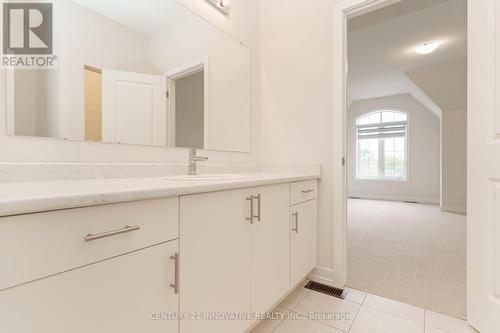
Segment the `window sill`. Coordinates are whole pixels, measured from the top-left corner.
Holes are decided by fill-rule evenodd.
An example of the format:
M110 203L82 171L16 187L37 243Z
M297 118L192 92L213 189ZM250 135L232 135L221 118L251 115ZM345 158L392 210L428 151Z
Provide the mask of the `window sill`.
M390 183L409 183L409 179L387 178L355 178L355 181L366 182L371 182Z

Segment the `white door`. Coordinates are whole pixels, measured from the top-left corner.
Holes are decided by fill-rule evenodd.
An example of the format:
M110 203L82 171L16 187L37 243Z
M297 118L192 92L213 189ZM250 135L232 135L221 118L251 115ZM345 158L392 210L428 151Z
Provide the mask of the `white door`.
M180 312L191 314L195 313L228 315L232 313L248 313L251 307L250 290L251 281L250 260L251 243L250 245L251 226L247 219L250 213L250 205L246 198L250 196L249 190L236 190L181 197L180 202L180 241L182 255L180 261L180 286L181 290L180 307ZM243 332L250 324L249 320L225 320L214 318L210 320L181 320L180 330L184 333L232 333Z
M290 272L291 286L294 286L307 276L317 265L317 199L313 199L290 207L290 228L291 232L290 241L290 263Z
M252 312L258 313L270 310L274 303L286 294L289 289L289 239L290 235L288 218L289 210L289 184L279 185L252 189L253 195L260 195L260 200L255 199L255 213L256 217L252 226Z
M468 135L468 216L467 224L468 258L468 321L482 333L493 333L500 332L500 97L500 8L498 0L469 1L469 60Z
M102 70L102 137L104 142L113 142L144 145L156 145L161 146L166 145L166 126L167 122L166 109L166 78L162 76L144 74L110 70Z
M162 333L178 333L178 320L158 320L162 314L177 313L179 297L169 285L175 281L175 264L169 257L178 252L178 241L163 244L39 280L25 285L2 291L0 295L0 331L12 333L25 333L29 332L48 333L70 332L75 333L106 332L135 333L139 332Z

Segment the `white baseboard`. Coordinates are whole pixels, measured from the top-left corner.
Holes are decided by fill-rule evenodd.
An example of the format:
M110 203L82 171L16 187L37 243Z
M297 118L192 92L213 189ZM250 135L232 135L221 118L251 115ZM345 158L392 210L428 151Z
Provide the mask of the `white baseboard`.
M365 194L351 193L347 195L349 196L347 197L355 197L363 199L381 200L392 201L397 201L401 202L408 201L427 204L439 204L440 202L439 198L428 198L418 197L396 196L391 196L371 194Z
M333 270L328 268L318 266L309 274L308 278L313 281L331 286L336 286L332 277L333 277Z
M443 211L455 213L462 214L466 214L466 207L462 206L446 206L444 205L441 207L442 211Z

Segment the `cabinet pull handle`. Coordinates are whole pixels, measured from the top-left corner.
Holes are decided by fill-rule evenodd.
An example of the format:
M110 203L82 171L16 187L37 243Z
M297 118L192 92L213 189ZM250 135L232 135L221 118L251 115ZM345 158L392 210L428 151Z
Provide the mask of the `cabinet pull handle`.
M87 242L88 242L104 238L111 237L117 235L135 231L140 230L140 228L138 225L132 226L127 225L123 228L97 234L90 234L90 233L83 239Z
M261 202L262 202L261 198L262 198L261 194L256 195L258 196L254 196L254 200L256 197L258 205L257 210L257 215L253 217L258 219L256 220L260 222L262 217L261 214Z
M302 190L302 193L307 194L315 191L313 190L315 189L308 189L306 190Z
M175 268L174 279L174 283L169 285L171 286L170 287L174 289L174 293L177 294L179 294L179 253L175 253L175 254L169 257L171 258L169 259L174 260Z
M297 235L299 232L299 214L300 213L296 212L291 215L295 217L295 228L292 228L292 231L295 231Z
M253 224L254 222L254 196L252 195L249 197L245 199L250 202L250 217L248 217L245 219L251 223L249 224Z

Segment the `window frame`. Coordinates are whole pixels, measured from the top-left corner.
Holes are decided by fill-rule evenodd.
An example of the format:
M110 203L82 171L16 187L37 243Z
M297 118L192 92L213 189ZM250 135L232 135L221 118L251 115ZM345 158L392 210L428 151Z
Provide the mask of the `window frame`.
M410 182L410 153L409 149L410 145L409 143L410 133L410 115L408 111L392 108L377 108L361 114L354 119L354 131L356 151L355 159L356 163L355 180L359 181L374 182L406 183ZM402 178L384 176L380 176L380 168L379 171L379 176L372 177L360 175L360 167L359 150L360 142L358 138L358 121L362 118L369 116L376 113L381 113L385 111L401 113L406 115L405 144L405 161L406 177ZM379 140L379 169L382 164L382 168L385 172L385 146L383 140ZM384 148L382 151L381 148Z

